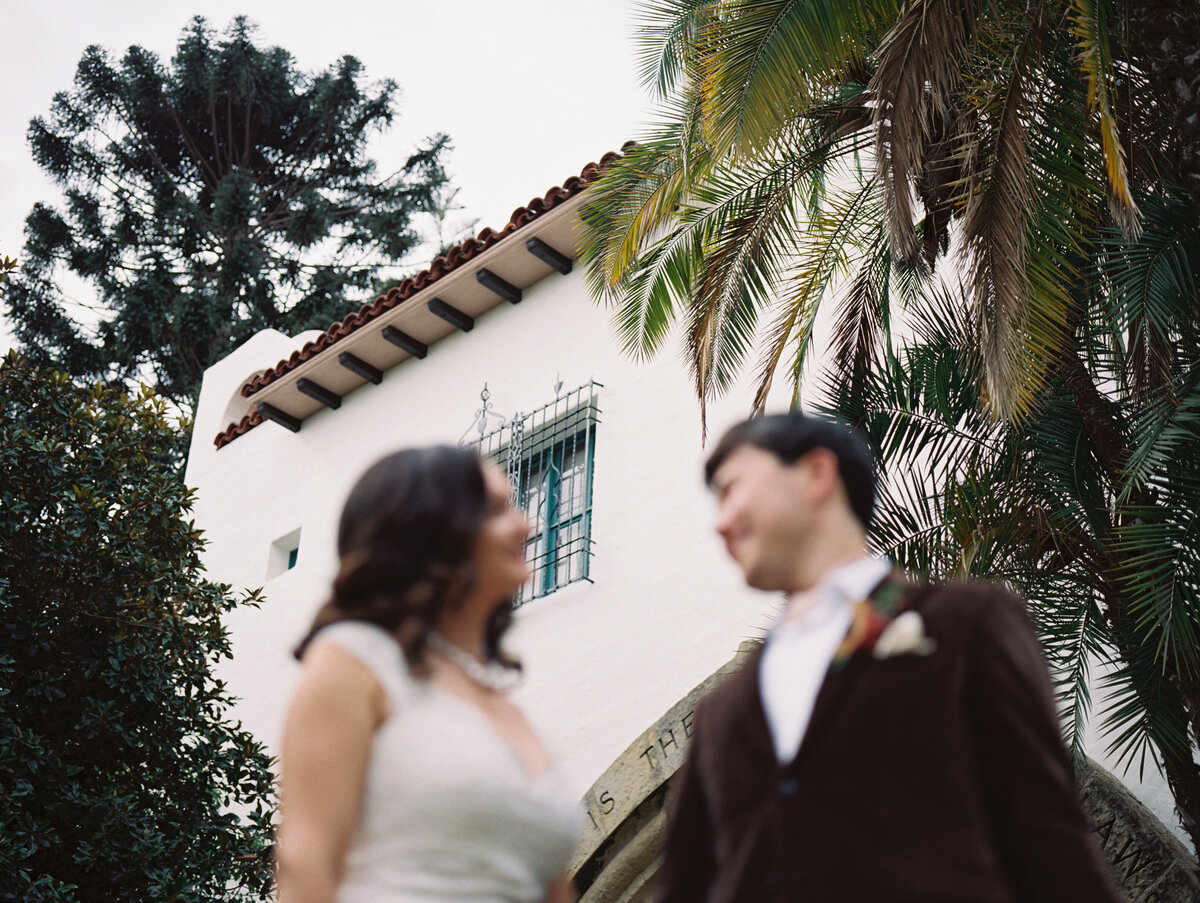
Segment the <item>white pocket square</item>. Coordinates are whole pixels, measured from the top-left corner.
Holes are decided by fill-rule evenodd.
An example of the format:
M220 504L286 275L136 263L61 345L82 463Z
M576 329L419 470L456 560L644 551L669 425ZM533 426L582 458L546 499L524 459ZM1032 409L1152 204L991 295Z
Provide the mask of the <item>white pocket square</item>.
M900 614L889 623L880 634L873 648L873 654L876 659L881 659L908 654L925 656L930 654L936 649L936 642L926 634L923 619L919 613L911 609Z

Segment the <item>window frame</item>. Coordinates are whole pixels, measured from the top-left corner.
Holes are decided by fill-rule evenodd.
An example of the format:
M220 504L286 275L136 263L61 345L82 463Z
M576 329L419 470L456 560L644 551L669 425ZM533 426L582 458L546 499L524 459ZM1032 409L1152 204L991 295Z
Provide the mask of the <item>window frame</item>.
M527 414L518 414L494 430L469 443L484 457L497 462L507 473L513 494L513 503L527 513L534 531L525 545L531 569L530 578L514 597L514 607L546 596L563 587L581 581L592 582L591 573L595 445L599 414L596 391L603 386L593 380L570 392L557 395L555 401ZM563 472L568 454L583 454L581 509L563 519L561 489ZM531 489L530 478L537 471L548 484L537 502L542 511L530 511L526 505ZM560 536L580 523L579 535L562 543ZM566 565L566 577L560 580L560 571ZM547 482L547 476L553 472L556 478Z
M595 423L586 422L570 433L522 454L517 501L535 529L526 544L527 549L542 546L543 550L533 558L531 580L534 590L528 599L540 598L563 586L589 578L594 462ZM582 471L583 487L580 509L563 518L561 489L568 451L572 456L583 453ZM540 505L545 511L531 512L526 502L530 489L530 477L536 472L542 474L546 485ZM579 538L560 542L560 534L577 524L582 524ZM579 554L577 577L571 578L574 563L573 554ZM565 548L581 541L584 547L579 553ZM568 570L566 579L560 581L559 572L565 562Z

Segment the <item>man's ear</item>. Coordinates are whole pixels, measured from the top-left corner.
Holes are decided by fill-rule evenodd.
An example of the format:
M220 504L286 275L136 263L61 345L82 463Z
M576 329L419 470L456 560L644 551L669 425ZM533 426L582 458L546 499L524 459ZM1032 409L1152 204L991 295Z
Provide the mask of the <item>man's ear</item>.
M817 498L821 500L825 500L841 488L839 467L837 457L831 450L823 447L815 447L803 456L804 462L809 471L811 486Z

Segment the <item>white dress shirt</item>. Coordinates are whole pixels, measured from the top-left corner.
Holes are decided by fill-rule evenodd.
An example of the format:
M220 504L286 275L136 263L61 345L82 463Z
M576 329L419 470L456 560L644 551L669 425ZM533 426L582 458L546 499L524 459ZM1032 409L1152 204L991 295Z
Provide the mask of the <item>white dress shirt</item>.
M767 638L759 669L759 690L778 761L785 764L795 758L812 715L817 695L835 653L851 625L854 604L865 598L893 567L887 559L866 556L831 572L810 592L818 597L802 614L786 612Z

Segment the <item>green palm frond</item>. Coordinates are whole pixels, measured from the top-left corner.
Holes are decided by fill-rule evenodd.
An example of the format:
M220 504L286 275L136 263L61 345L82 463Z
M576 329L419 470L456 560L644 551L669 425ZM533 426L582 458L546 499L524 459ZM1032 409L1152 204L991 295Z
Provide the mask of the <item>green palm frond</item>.
M1093 276L1105 289L1105 310L1114 327L1122 333L1121 377L1134 391L1143 394L1153 386L1169 385L1181 339L1194 348L1196 342L1195 305L1200 289L1200 233L1189 222L1190 207L1185 196L1173 193L1164 195L1145 195L1142 199L1144 230L1132 240L1113 227L1103 232L1098 244Z
M594 293L606 293L614 307L617 326L625 351L643 358L657 351L679 312L687 311L689 359L702 403L724 390L736 376L753 339L759 311L774 303L783 270L794 261L796 237L806 235L805 215L813 184L825 181L827 168L865 147L865 132L835 144L829 140L831 132L844 127L845 118L828 105L810 120L798 124L790 142L791 152L760 163L708 165L704 180L690 182L684 194L672 142L638 145L599 180L582 212L588 235L584 255ZM852 92L842 96L851 109L859 102ZM669 203L673 206L666 221L657 221ZM658 236L646 241L651 221ZM614 280L613 269L625 267Z
M1024 476L1046 502L1050 527L1069 558L1089 560L1099 573L1112 533L1112 497L1107 487L1105 474L1067 394L1060 389L1040 407L1036 416L1019 434L1024 456Z
M1166 183L1175 162L1160 98L1148 90L1149 69L1114 0L835 2L831 0L648 0L642 76L669 102L669 120L599 178L585 207L585 257L591 290L611 305L627 353L654 354L678 320L701 407L725 390L757 349L753 411L761 411L776 377L790 379L794 405L815 355L818 318L833 325L830 364L817 382L817 408L861 427L884 473L873 542L900 563L935 576L975 575L1003 580L1026 595L1055 671L1071 749L1079 756L1096 678L1089 665L1116 657L1101 680L1115 694L1103 712L1105 731L1119 762L1163 766L1182 810L1200 826L1200 774L1191 751L1200 734L1200 327L1200 233L1190 195Z
M880 226L868 241L856 273L842 299L837 312L833 330L831 367L845 379L852 379L867 369L878 353L880 341L885 339L890 327L890 289L891 257L885 230Z
M1191 758L1186 711L1179 689L1163 675L1152 647L1136 645L1136 639L1119 630L1116 637L1122 651L1117 668L1100 681L1100 688L1111 695L1103 714L1103 728L1110 741L1107 750L1120 768L1136 767L1140 778L1144 778L1147 762L1161 771L1163 754Z
M1078 756L1091 707L1089 663L1106 658L1111 635L1100 602L1104 588L1100 575L1110 534L1111 497L1069 395L1058 389L1020 423L995 422L980 411L972 325L952 291L927 291L916 337L885 353L859 384L831 378L826 386L830 402L819 409L856 424L864 431L886 471L872 541L896 561L936 576L973 575L1008 581L1034 602L1035 617L1057 675L1059 697L1072 750ZM1157 761L1163 748L1182 738L1171 712L1147 714L1144 707L1147 692L1164 693L1146 663L1161 660L1162 648L1149 645L1147 661L1117 671L1108 679L1117 699L1106 712L1106 726L1120 761ZM1146 545L1178 549L1183 542L1178 532L1168 540L1160 535ZM1149 623L1128 627L1150 636ZM1180 634L1180 647L1200 645Z
M1200 439L1200 364L1194 356L1174 374L1172 383L1159 387L1156 393L1139 393L1133 397L1141 402L1127 416L1131 438L1129 458L1126 467L1125 480L1118 493L1117 502L1124 504L1161 487L1169 491L1182 462L1187 462Z
M638 66L639 79L657 99L665 99L682 87L682 81L687 73L695 68L695 49L703 30L716 14L721 4L718 0L648 0L634 18L637 24Z
M776 295L785 266L795 267L799 257L803 274L803 253L797 254L797 245L822 232L822 222L804 222L806 193L813 182L824 178L832 153L846 156L858 148L853 142L831 147L816 128L804 128L798 135L794 153L783 157L784 165L772 169L751 165L737 165L713 174L707 183L697 188L693 201L708 238L702 274L692 300L688 348L703 413L707 399L724 391L738 375L745 355L754 340L760 310L777 306ZM813 302L809 310L814 311L821 290L812 281L808 285Z
M728 194L721 179L715 177L696 197L697 205L728 214L708 220L713 228L701 274L691 302L692 319L688 347L703 415L705 401L715 392L723 392L735 378L754 336L759 310L771 303L790 247L785 237L799 228L800 200L797 194L808 174L801 169L770 173L772 178L754 183L758 190L750 194L737 193L738 203L726 207Z
M1086 105L1068 43L1061 39L1043 55L1037 78L1043 88L1036 116L1045 122L1027 132L1033 203L1029 220L1026 247L1027 308L1026 339L1035 393L1052 380L1062 350L1075 343L1080 326L1096 297L1083 272L1098 234L1103 203L1103 175L1089 138Z
M1181 397L1172 403L1151 406L1147 415L1135 421L1135 444L1129 470L1142 478L1137 488L1131 488L1121 509L1122 521L1115 532L1113 549L1121 561L1120 580L1132 626L1141 636L1144 644L1153 646L1156 659L1164 672L1190 679L1200 673L1200 439L1200 393L1194 368L1176 384Z
M1121 555L1124 564L1122 586L1128 601L1134 629L1142 633L1153 646L1156 660L1168 673L1195 674L1200 667L1200 594L1193 576L1200 571L1200 512L1193 507L1200 499L1200 483L1193 476L1182 499L1173 499L1174 505L1130 507L1127 512L1134 520L1118 528L1113 549ZM1183 510L1180 501L1192 507Z
M795 345L790 369L795 396L812 342L817 312L827 290L837 277L847 272L849 264L848 250L870 227L874 205L878 203L878 184L869 178L862 184L839 190L829 196L822 210L808 222L806 228L793 236L795 242L788 288L775 307L775 318L765 337L753 407L753 411L762 411L781 360L789 345Z
M626 147L623 156L605 168L588 189L588 198L580 212L584 227L581 252L590 289L596 297L611 301L621 294L621 284L646 248L665 230L675 224L678 213L696 181L704 179L714 163L706 147L698 139L698 100L686 100L673 106L662 124L642 141Z
M1066 580L1073 572L1058 572L1050 587L1025 590L1056 679L1055 683L1066 741L1073 759L1078 762L1085 758L1083 743L1092 708L1092 662L1111 660L1114 656L1107 640L1107 628L1094 589L1085 580Z
M773 145L777 137L799 115L824 102L828 90L847 81L866 81L866 59L904 3L855 0L733 0L720 4L720 27L708 30L698 51L706 137L718 153L731 152L739 158L752 157Z
M959 295L943 285L928 291L921 317L914 322L915 336L886 355L873 370L873 383L866 384L870 395L856 402L860 410L872 409L878 422L865 426L877 449L881 462L924 462L919 471L934 482L945 483L955 467L966 462L965 449L997 460L1002 454L1000 427L980 409L978 390L978 362L969 324ZM854 386L830 376L827 391L831 396L844 398L839 404L854 403L846 393L854 391Z
M1193 367L1186 380L1181 382L1180 388L1185 390L1181 399L1165 398L1145 409L1135 423L1135 441L1128 466L1128 479L1119 498L1123 502L1127 501L1132 493L1159 482L1184 456L1189 447L1200 439L1200 375Z
M874 544L900 564L933 575L949 575L959 570L972 542L963 545L948 516L956 486L968 475L959 465L970 466L965 451L975 459L999 453L997 447L979 444L980 430L994 432L995 425L977 414L975 391L963 361L959 330L962 325L951 310L944 319L928 328L928 342L918 338L903 342L899 348L884 347L875 365L854 382L827 375L823 387L825 400L815 406L818 412L834 416L857 427L872 448L882 476L876 519L871 532Z
M689 308L698 280L699 267L703 259L703 236L694 231L678 229L658 241L643 253L636 266L621 284L621 293L616 303L614 321L623 351L638 360L647 360L658 351L674 323L678 312Z
M860 382L828 377L825 386L828 402L817 407L859 427L872 445L886 477L880 507L880 521L873 530L876 540L900 561L925 567L930 573L948 575L963 569L963 563L978 551L969 521L978 520L979 480L984 469L977 465L1003 456L997 425L979 412L977 393L971 372L960 305L953 305L947 292L930 294L934 315L924 322L924 336L904 343L898 350L887 349Z
M962 550L954 547L946 527L943 492L934 490L913 471L904 471L889 482L877 505L874 540L880 551L901 566L922 574L937 575L952 572L957 564Z
M1034 587L1025 590L1037 603L1041 632L1060 677L1060 691L1075 745L1084 715L1088 657L1098 661L1113 661L1104 649L1119 649L1118 666L1100 682L1111 695L1102 726L1118 764L1144 769L1149 761L1157 767L1167 755L1179 761L1187 747L1186 716L1168 675L1190 658L1187 650L1194 650L1194 604L1193 594L1169 585L1181 573L1194 572L1195 537L1186 535L1189 528L1171 520L1163 521L1163 511L1125 508L1119 516L1128 522L1114 526L1115 500L1069 394L1057 389L1020 428L1023 444L1029 451L1027 479L1050 506L1050 526L1068 565L1052 578L1058 598L1040 596ZM1078 585L1072 590L1067 576L1076 572ZM1173 510L1192 510L1190 506L1166 505ZM1090 638L1078 632L1085 629L1093 634Z

